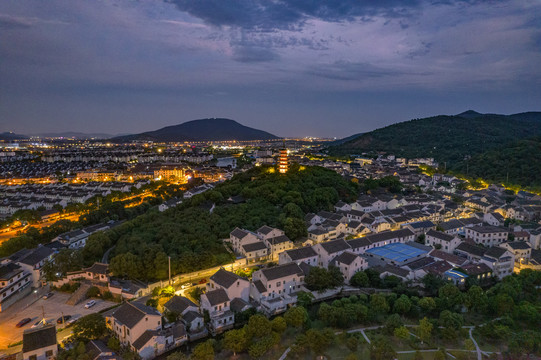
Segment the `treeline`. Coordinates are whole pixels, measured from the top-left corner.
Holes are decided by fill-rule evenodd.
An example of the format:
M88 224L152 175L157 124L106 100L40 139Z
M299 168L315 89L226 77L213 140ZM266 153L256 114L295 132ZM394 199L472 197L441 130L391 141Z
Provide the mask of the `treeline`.
M534 138L518 141L502 147L472 157L471 159L462 161L454 165L450 170L475 178L481 178L490 182L499 183L503 183L510 186L517 185L534 189L541 189L541 176L539 176L539 169L541 169L541 137L534 137Z
M81 213L79 221L60 220L49 226L41 229L31 226L23 233L18 234L0 245L0 257L10 255L24 248L30 249L49 242L62 233L88 226L112 220L116 221L132 219L147 212L151 208L174 196L181 196L183 187L170 184L161 181L143 185L140 189L133 187L128 193L114 192L106 196L95 196L87 200L84 204L76 203L69 204L62 212L69 213ZM16 213L24 217L19 219L28 221L31 216L35 223L40 219L39 212L34 210L22 210ZM145 198L139 205L133 206L135 201L140 199L121 201L131 196L143 193L145 191L151 192L153 196ZM199 184L198 179L192 184L188 184L188 187Z
M483 153L520 139L541 135L541 113L530 113L510 116L499 115L457 116L438 116L408 121L395 124L364 134L357 138L338 146L329 148L330 155L358 154L371 151L381 151L408 158L432 157L443 163L447 162L448 167L462 161L465 157Z
M280 345L294 340L287 358L292 359L316 358L323 355L329 358L339 349L350 359L370 358L375 359L396 359L397 353L393 348L397 343L406 344L415 350L437 349L449 344L464 350L474 350L475 346L469 339L467 325L473 326L475 338L498 349L504 359L517 359L528 354L541 355L541 332L539 326L541 322L541 299L539 289L541 285L541 271L523 270L520 274L507 277L495 285L486 289L473 285L462 290L449 282L430 290L427 296L392 293L344 297L338 300L316 304L303 300L303 304L289 309L283 316L276 317L271 321L257 314L250 317L247 325L242 328L226 332L221 340L210 340L195 347L189 359L197 360L228 357L232 354L247 353L252 358L278 358L284 351L284 347ZM368 346L354 334L343 333L337 336L337 330L372 326L379 327L374 336L371 332L372 343ZM180 353L173 353L167 360L187 359ZM467 353L454 353L458 358L467 359Z
M106 250L115 245L111 255L110 268L116 275L146 280L163 279L167 277L167 257L171 256L172 272L176 274L194 271L226 263L233 260L233 256L225 249L222 239L229 237L229 233L236 227L254 230L264 225L282 228L293 241L306 235L306 227L303 220L305 213L331 209L339 199L353 200L357 197L358 185L344 179L334 171L318 167L301 167L294 164L286 175L279 174L274 167L258 167L237 175L213 189L183 202L180 206L161 213L150 212L125 223L111 231L94 235L90 237L83 251L84 262L88 265L95 261L100 260ZM245 199L245 203L233 204L228 201L230 197L239 195ZM209 212L210 204L215 204L213 211Z

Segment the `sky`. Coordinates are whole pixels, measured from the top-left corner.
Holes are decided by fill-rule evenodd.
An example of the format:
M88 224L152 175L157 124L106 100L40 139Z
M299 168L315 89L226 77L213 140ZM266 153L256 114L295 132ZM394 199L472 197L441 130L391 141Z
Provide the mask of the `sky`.
M541 0L492 1L458 0L154 0L1 0L0 5L0 130L28 134L72 131L115 134L138 133L201 118L224 117L281 136L343 137L407 120L441 114L456 114L471 109L485 113L513 113L541 110Z

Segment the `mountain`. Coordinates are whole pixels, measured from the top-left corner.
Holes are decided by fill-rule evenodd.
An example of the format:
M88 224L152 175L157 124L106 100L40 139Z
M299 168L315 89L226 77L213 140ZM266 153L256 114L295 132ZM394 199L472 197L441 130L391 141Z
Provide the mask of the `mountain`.
M28 139L28 136L19 134L16 134L12 132L2 132L4 133L0 133L0 141L6 141L21 140Z
M267 132L242 125L233 120L222 118L208 118L204 119L190 121L177 125L165 127L158 130L131 135L116 137L111 140L119 142L127 142L135 140L148 140L160 142L199 141L223 141L236 140L241 141L278 139L278 137Z
M454 165L450 170L475 178L479 177L493 182L520 185L535 189L541 189L541 178L538 173L541 168L541 137L534 137L529 139L519 140L474 156L467 161L462 161Z
M412 120L395 124L366 133L341 145L329 147L329 153L335 155L356 154L373 151L382 151L409 158L426 157L432 157L441 162L446 162L448 167L463 161L467 156L474 156L518 140L541 135L541 112L530 112L511 115L483 114L470 110L460 114L451 116L444 115Z

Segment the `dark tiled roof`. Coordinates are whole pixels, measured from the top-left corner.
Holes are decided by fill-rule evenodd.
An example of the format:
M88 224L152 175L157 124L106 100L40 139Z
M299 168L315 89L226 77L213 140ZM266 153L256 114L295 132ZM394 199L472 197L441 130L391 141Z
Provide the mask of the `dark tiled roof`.
M441 275L447 271L453 268L453 266L452 265L445 261L438 261L424 267L423 270L427 272L432 274Z
M132 345L139 351L143 348L143 346L147 344L149 340L151 340L154 336L158 335L156 330L146 330L139 338L134 341Z
M199 318L202 318L202 316L199 312L191 310L191 311L186 312L182 317L182 318L186 323L190 323L194 321Z
M245 252L251 252L260 250L267 249L266 246L263 242L253 242L255 243L250 243L242 246Z
M7 263L9 264L1 265L0 268L0 280L7 281L23 271L21 267L18 265L14 263Z
M207 298L211 306L213 306L224 303L229 301L229 297L224 289L217 289L208 292L203 295L207 297Z
M231 235L237 238L241 239L248 235L249 233L247 231L237 228L235 228L231 233Z
M346 250L351 249L351 248L347 242L341 239L337 240L334 240L322 243L319 245L329 254L331 254Z
M511 242L507 243L508 246L515 250L526 250L531 248L531 247L529 243L524 241L514 241L516 242Z
M479 257L484 255L486 250L482 247L465 242L462 242L456 249Z
M247 280L241 277L234 273L226 271L225 269L221 268L215 274L210 277L210 279L219 285L227 289L228 288L236 282L240 280L247 281Z
M431 251L429 255L435 258L444 260L449 262L453 264L461 265L468 261L464 258L456 255L444 252L445 251L434 249L436 250Z
M428 257L424 257L424 258L419 259L408 264L407 265L411 270L415 270L423 268L428 265L436 261L432 258Z
M409 229L399 229L401 230L391 231L385 231L380 233L368 235L365 238L369 240L372 244L384 241L387 241L392 239L403 238L410 236L414 236L414 233Z
M34 249L28 254L19 260L17 261L28 265L33 265L37 264L43 260L50 256L54 253L54 251L47 247L41 246L39 247Z
M41 328L25 330L23 334L23 353L32 351L53 345L57 345L56 329L54 325L50 325Z
M441 240L449 242L453 240L455 237L451 235L437 231L430 229L426 234L426 236L430 236Z
M246 306L250 306L250 304L241 298L233 298L235 299L231 300L230 307L233 312L241 312Z
M255 281L253 283L254 287L255 286L259 293L263 293L267 290L266 289L263 283L259 280Z
M408 224L410 226L415 229L420 229L424 228L435 227L435 225L433 222L429 221L419 221L417 222L416 222Z
M492 269L489 267L484 263L479 263L477 264L471 264L465 265L461 267L466 273L468 275L477 275L492 272Z
M187 335L186 328L183 323L176 323L172 328L173 338L176 339L182 338L186 336Z
M107 347L101 340L92 340L86 344L86 352L90 357L92 359L96 359L100 354L105 353L112 353L112 350Z
M464 226L471 225L478 225L483 223L482 220L479 219L475 217L469 217L471 218L466 218L460 219L460 221Z
M461 221L454 219L451 220L446 222L445 222L440 223L439 226L445 231L457 229L464 227L464 225Z
M409 271L392 265L387 264L383 266L377 266L373 268L376 271L380 273L387 272L391 273L391 274L399 276L405 278L409 275Z
M510 232L506 229L494 226L486 225L482 225L484 226L474 226L469 229L472 231L473 231L481 233L489 233L506 232Z
M281 235L274 237L267 240L268 241L273 245L289 242L292 241L285 235Z
M273 267L260 270L263 274L267 280L273 280L297 274L298 275L302 275L302 271L296 263L290 263L288 264L280 265Z
M373 243L366 237L359 237L361 238L350 239L352 240L347 240L348 245L349 244L352 249L362 248L363 247L369 246Z
M507 250L503 248L496 246L490 248L483 254L486 256L493 258L498 259L503 255L504 255Z
M331 262L332 263L340 263L348 265L351 265L358 257L358 256L348 251L346 251L339 255L334 258Z
M275 229L273 228L265 225L261 227L255 232L260 233L266 235L273 231Z
M173 296L171 299L164 304L164 308L172 312L174 312L178 314L182 314L186 309L190 307L194 307L197 308L197 304L196 306L192 301L187 298L179 296Z
M95 273L98 274L107 275L108 271L108 264L98 263L94 263L92 266L84 270L87 272Z
M112 314L115 319L129 328L133 327L147 315L161 315L156 309L134 302L125 303L116 309Z
M317 256L317 255L316 251L310 246L306 246L308 247L303 247L295 249L287 250L286 252L289 257L290 257L292 261L302 260L310 257Z

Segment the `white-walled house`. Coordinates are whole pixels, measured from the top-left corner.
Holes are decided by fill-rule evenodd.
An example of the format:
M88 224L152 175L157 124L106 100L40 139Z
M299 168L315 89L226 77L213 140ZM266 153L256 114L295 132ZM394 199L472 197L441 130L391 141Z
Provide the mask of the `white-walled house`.
M58 351L56 328L54 325L48 325L43 327L34 329L28 329L23 332L23 341L22 356L23 360L51 360L56 358Z
M279 256L279 265L281 265L294 262L298 265L303 262L311 266L317 266L318 262L318 254L311 245L304 247L293 249L282 252Z
M487 225L482 226L474 226L470 228L465 228L466 234L466 238L472 239L475 243L480 244L487 246L496 246L508 240L509 230L503 228Z
M135 302L126 302L114 310L111 315L107 317L107 321L108 327L112 330L119 340L121 344L130 346L141 336L148 330L160 330L162 327L161 319L163 315L155 309Z
M314 245L314 249L318 254L318 265L322 267L327 268L332 259L344 252L351 249L350 245L346 241L342 239L339 239L321 243Z
M235 273L229 272L222 268L214 274L209 278L209 281L206 286L208 292L217 289L224 289L230 299L239 298L243 299L245 301L249 301L250 288L250 284L249 280L239 276Z
M436 248L436 245L439 245L440 249L444 251L449 253L453 253L455 249L462 241L458 236L454 235L447 234L439 231L434 230L430 230L426 233L425 244Z
M295 262L269 268L265 268L257 271L252 274L252 284L250 290L250 296L256 301L261 304L263 311L268 314L274 314L286 311L288 305L296 303L296 292L300 291L301 287L304 283L304 273L301 268Z
M330 265L335 266L339 268L344 278L345 283L349 283L353 275L359 271L365 270L368 266L368 265L363 255L358 255L353 253L349 251L345 251L339 255L334 258L330 263Z
M208 311L210 319L209 328L212 334L218 334L233 327L235 315L230 308L230 302L231 300L224 289L221 288L209 291L201 295L201 307L204 311Z

